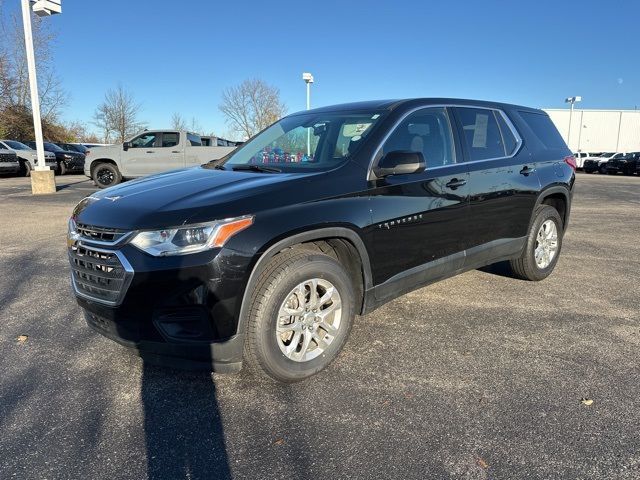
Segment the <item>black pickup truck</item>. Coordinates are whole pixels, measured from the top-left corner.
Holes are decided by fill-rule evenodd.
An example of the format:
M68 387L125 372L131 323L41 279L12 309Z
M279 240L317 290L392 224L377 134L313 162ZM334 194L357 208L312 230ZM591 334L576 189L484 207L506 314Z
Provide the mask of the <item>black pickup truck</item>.
M605 164L607 173L614 175L622 172L625 175L632 175L640 169L640 152L632 152L611 160Z
M325 369L344 346L356 315L365 314L400 295L433 282L500 261L509 261L515 277L537 281L549 276L558 260L569 218L575 175L575 160L546 113L537 109L498 103L450 99L413 99L354 103L306 111L283 118L223 158L204 165L143 178L97 192L80 201L69 220L68 249L73 289L89 325L100 333L133 349L148 362L191 368L203 367L223 372L238 371L245 362L276 380L293 383Z

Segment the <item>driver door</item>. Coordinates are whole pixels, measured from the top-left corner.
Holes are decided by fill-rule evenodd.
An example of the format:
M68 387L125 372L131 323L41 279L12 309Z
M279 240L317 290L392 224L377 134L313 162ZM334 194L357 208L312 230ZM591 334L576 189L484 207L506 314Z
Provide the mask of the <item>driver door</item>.
M124 169L125 175L134 177L148 175L158 171L158 167L156 163L158 160L156 155L158 147L160 146L161 136L160 132L144 132L129 142L129 148L122 152L122 161L125 167Z
M468 234L467 227L469 204L468 186L469 172L458 151L447 108L423 108L407 116L392 132L376 155L378 161L387 153L393 151L422 152L427 167L423 172L388 176L370 181L372 205L374 281L376 285L376 298L383 299L400 291L407 291L454 272L463 266Z

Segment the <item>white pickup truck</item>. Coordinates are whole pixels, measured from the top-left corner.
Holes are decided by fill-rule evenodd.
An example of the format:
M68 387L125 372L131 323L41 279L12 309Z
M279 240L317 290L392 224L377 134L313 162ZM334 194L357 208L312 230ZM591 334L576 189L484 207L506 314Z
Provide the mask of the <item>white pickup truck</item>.
M234 150L235 147L202 146L202 141L199 135L184 131L166 130L147 130L129 139L123 143L109 146L92 148L86 155L84 171L85 175L93 179L98 187L104 188L118 184L124 179L144 176L170 170L200 165L222 157Z

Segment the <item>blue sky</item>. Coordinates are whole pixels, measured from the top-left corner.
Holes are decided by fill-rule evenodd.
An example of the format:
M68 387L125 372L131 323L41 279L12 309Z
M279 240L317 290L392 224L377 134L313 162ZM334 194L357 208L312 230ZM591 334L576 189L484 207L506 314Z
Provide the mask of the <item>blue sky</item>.
M290 113L305 108L305 86L300 73L310 70L317 80L312 88L312 107L365 99L440 96L487 99L544 107L564 107L565 96L582 95L582 108L640 108L640 1L578 1L430 1L323 0L271 1L63 0L63 14L48 19L59 33L54 55L71 101L64 113L65 119L89 122L105 91L121 82L142 104L141 116L152 128L169 126L172 112L179 112L188 119L194 116L207 132L224 133L227 129L218 107L223 88L257 76L278 87Z

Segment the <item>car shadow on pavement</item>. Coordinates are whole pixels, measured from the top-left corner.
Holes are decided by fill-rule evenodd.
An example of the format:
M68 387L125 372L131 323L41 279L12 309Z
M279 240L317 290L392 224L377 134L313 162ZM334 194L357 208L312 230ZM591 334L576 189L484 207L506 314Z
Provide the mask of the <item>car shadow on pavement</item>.
M516 279L512 271L508 261L503 261L488 265L477 269L482 272L509 278Z
M144 411L144 427L147 457L147 478L157 480L184 478L195 479L207 478L224 479L231 478L220 413L216 396L216 389L210 372L177 372L167 368L154 366L144 362L141 386L141 398Z

